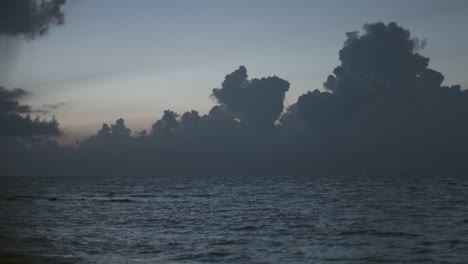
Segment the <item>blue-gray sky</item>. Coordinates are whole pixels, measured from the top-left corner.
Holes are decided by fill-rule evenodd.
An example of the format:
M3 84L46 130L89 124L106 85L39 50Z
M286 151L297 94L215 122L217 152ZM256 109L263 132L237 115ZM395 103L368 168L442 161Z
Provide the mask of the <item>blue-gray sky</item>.
M385 0L281 1L207 1L179 1L69 0L65 9L66 25L51 29L47 37L28 42L17 42L3 45L15 45L15 53L9 61L5 87L22 87L33 93L25 101L36 109L42 108L44 104L66 103L53 111L65 132L64 141L70 141L94 133L103 122L112 122L122 116L130 128L137 130L147 128L160 117L164 109L171 109L179 113L194 108L205 114L213 104L209 96L212 88L218 87L226 74L243 64L248 68L250 78L278 75L292 84L286 100L293 104L299 95L309 90L320 89L326 78L338 64L338 51L342 46L346 32L360 29L364 23L381 21L386 22L394 21L411 31L412 35L429 41L422 54L431 59L430 67L442 72L446 77L445 84L461 84L465 89L468 84L467 69L468 41L468 2L463 0L439 0L389 1Z

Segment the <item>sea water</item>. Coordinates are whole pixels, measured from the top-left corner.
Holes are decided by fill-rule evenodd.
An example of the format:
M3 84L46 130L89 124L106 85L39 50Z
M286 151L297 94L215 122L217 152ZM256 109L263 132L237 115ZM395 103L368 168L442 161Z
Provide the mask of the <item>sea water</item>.
M131 175L124 177L0 177L0 248L38 260L46 258L45 262L70 263L373 263L377 262L402 263L429 263L433 262L468 263L468 175L439 174L435 175L320 174L295 176L218 175L170 176L154 175L150 177Z

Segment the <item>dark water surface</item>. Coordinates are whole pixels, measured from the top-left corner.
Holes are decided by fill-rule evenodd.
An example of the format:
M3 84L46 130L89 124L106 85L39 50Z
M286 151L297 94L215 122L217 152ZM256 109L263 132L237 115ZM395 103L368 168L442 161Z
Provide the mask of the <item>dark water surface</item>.
M425 176L395 175L381 176L375 175L323 175L302 177L220 177L202 176L194 177L60 178L56 177L28 178L0 178L0 245L2 249L33 257L46 257L68 263L325 263L432 263L468 263L468 175L438 175Z

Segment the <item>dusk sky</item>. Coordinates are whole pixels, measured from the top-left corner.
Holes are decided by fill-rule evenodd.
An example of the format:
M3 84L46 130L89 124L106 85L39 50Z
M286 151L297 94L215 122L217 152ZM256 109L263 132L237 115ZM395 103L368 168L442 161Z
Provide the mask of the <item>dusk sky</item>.
M0 0L0 263L282 263L468 263L468 225L468 0L64 0Z
M44 104L62 104L47 116L55 115L65 135L61 141L70 142L94 134L103 122L111 123L121 116L133 131L145 129L160 118L165 108L181 113L195 108L204 114L214 105L209 95L214 87L219 87L225 75L243 65L247 67L251 78L276 75L289 81L292 85L286 96L287 104L296 102L299 96L309 90L322 89L322 84L339 62L338 53L345 39L345 32L361 29L364 23L395 21L411 31L412 36L428 40L427 46L421 53L431 59L430 67L444 73L446 85L460 84L464 90L468 84L467 69L468 39L467 19L468 2L463 0L441 1L428 0L406 1L367 0L353 1L159 1L144 0L138 1L109 0L105 1L76 0L67 2L65 8L66 22L64 26L52 28L47 36L33 41L12 40L1 45L9 45L13 53L6 57L6 74L3 85L8 88L22 88L32 93L23 101L36 110L44 110Z

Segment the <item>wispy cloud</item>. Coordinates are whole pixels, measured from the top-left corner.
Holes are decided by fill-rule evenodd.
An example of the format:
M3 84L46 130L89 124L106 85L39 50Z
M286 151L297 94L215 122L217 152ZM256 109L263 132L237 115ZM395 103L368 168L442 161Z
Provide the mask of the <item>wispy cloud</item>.
M61 107L65 106L67 104L64 102L58 102L60 103L52 104L43 104L43 107L47 109L51 109L55 110L60 108Z

